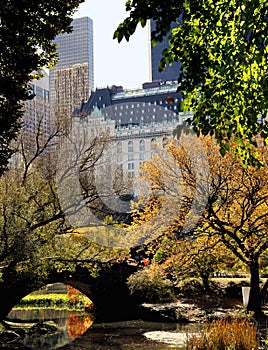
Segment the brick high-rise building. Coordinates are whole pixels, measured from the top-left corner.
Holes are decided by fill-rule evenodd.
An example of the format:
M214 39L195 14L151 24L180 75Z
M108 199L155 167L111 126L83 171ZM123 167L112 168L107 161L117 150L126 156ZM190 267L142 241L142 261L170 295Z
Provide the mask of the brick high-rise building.
M73 19L72 26L72 32L68 34L66 33L57 36L54 41L58 46L57 50L59 54L58 62L54 68L50 70L50 101L55 114L56 118L65 118L69 119L74 109L80 105L83 99L88 99L90 92L94 87L94 72L93 49L93 21L87 17Z

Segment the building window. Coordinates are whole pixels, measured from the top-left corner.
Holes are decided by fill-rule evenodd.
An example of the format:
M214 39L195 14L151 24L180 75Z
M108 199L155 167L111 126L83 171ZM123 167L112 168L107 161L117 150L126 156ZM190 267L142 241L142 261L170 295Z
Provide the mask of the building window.
M118 142L117 145L117 153L122 153L122 142Z
M152 138L151 141L151 150L155 150L156 149L157 141L155 138Z
M144 140L140 140L139 143L139 151L141 152L145 151L145 141Z
M121 163L123 160L122 155L118 155L117 158L117 163Z
M168 138L167 137L163 137L162 142L163 147L166 147L168 143Z
M129 141L128 144L128 152L134 152L134 146L133 141Z
M146 158L146 157L145 153L141 153L139 156L139 160L145 160Z
M134 159L134 154L132 153L133 154L129 154L128 157L128 161L133 161Z
M134 168L134 163L132 162L130 163L128 163L128 170L133 170Z

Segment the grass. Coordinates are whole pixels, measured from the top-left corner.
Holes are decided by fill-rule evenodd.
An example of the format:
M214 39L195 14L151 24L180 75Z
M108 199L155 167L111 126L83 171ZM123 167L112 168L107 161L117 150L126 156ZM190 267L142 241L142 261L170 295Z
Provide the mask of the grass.
M84 296L79 297L79 299L72 300L69 295L66 294L50 293L48 294L40 294L36 295L34 294L30 294L25 297L21 299L20 303L16 305L14 309L22 309L29 308L33 309L46 308L65 309L72 310L83 310L88 303L89 299Z
M187 340L186 347L187 350L257 350L258 346L257 330L255 325L251 324L247 319L236 319L232 321L231 321L225 319L211 322L200 334L189 335Z

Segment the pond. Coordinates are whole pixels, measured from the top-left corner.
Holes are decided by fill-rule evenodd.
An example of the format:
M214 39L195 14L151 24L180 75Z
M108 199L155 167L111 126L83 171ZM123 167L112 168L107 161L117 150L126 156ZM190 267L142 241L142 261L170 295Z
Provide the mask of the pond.
M85 332L93 323L93 315L85 312L71 311L59 309L47 308L35 308L33 309L15 309L10 312L8 316L9 320L14 322L16 327L22 328L26 330L26 334L23 340L23 344L31 349L40 350L56 349L62 347L62 346L71 342Z
M185 334L187 331L194 332L197 326L182 325L167 323L159 323L139 321L131 321L100 324L93 324L93 318L91 314L79 312L72 312L64 310L43 309L27 310L12 310L9 315L9 319L17 323L25 329L36 322L42 322L47 325L57 326L57 330L52 332L45 332L42 335L42 329L38 327L38 333L31 332L26 335L23 340L24 345L33 350L50 350L54 349L71 350L117 350L124 349L129 350L140 349L153 350L184 349Z

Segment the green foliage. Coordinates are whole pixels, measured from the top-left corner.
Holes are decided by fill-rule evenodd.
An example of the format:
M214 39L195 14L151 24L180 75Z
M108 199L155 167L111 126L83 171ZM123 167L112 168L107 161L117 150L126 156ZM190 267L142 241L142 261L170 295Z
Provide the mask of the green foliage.
M174 300L175 296L174 295L173 285L171 281L167 279L163 273L161 273L159 269L150 268L139 271L130 276L128 280L128 285L130 292L135 298L141 302L146 302L157 303L168 302Z
M24 292L31 292L47 284L51 277L59 273L72 273L78 265L89 269L92 275L98 273L99 264L116 259L119 255L118 251L92 243L89 234L69 230L69 225L62 212L57 197L53 171L46 168L46 159L35 159L27 169L26 173L22 162L13 167L4 173L0 178L0 272L0 291L10 288L16 290L16 284L25 286Z
M20 118L23 114L21 101L35 97L28 83L31 79L40 77L39 70L54 63L57 57L55 49L55 45L51 42L58 34L69 31L73 13L82 0L72 0L68 1L58 0L37 1L33 0L23 1L12 0L8 1L0 0L0 113L0 133L1 137L0 148L0 174L6 169L7 162L12 152L10 148L10 143L16 136L20 126Z
M163 3L163 1L159 0L136 0L134 1L130 0L126 2L126 10L130 12L130 16L123 21L118 27L114 34L114 38L117 38L119 42L124 38L128 41L130 37L135 31L139 22L143 28L147 20L153 18L156 22L156 30L153 34L153 43L156 43L164 37L169 31L171 22L176 20L180 16L183 5L183 1L179 0L171 0L167 3Z
M49 293L51 294L37 295L28 295L22 299L15 307L15 309L32 308L51 308L72 309L84 309L86 304L86 297L81 296L78 300L73 300L66 294L57 294Z
M256 149L256 136L261 135L267 144L268 138L268 125L266 119L268 108L268 86L267 79L268 73L267 48L268 28L267 1L263 0L253 1L243 0L238 3L234 0L199 1L191 0L176 0L165 2L157 0L129 0L126 5L129 15L117 28L114 37L120 41L125 37L127 41L135 30L138 23L143 24L145 20L152 18L156 21L156 30L152 35L152 44L158 43L169 32L171 21L177 21L178 27L173 30L169 38L169 47L164 49L159 69L163 70L167 64L171 65L176 61L180 60L182 64L179 81L186 98L184 102L185 109L192 110L194 114L192 125L198 133L214 135L220 146L220 152L223 156L230 148L230 139L233 138L236 145L234 151L237 156L241 158L244 164L262 164Z
M47 307L52 306L65 305L63 304L70 306L69 299L67 295L68 294L56 294L50 293L52 294L38 295L28 295L22 299L21 300L20 302L16 307L36 306L37 307Z
M186 347L187 350L223 350L227 349L232 350L258 350L258 342L256 330L256 326L251 324L246 320L242 320L236 319L232 322L227 320L223 320L215 321L210 324L202 331L200 335L196 335L196 334L188 336Z
M183 278L185 279L180 279L177 284L176 287L178 290L179 294L185 296L190 297L194 297L197 295L201 295L205 292L204 287L200 279L196 278Z

